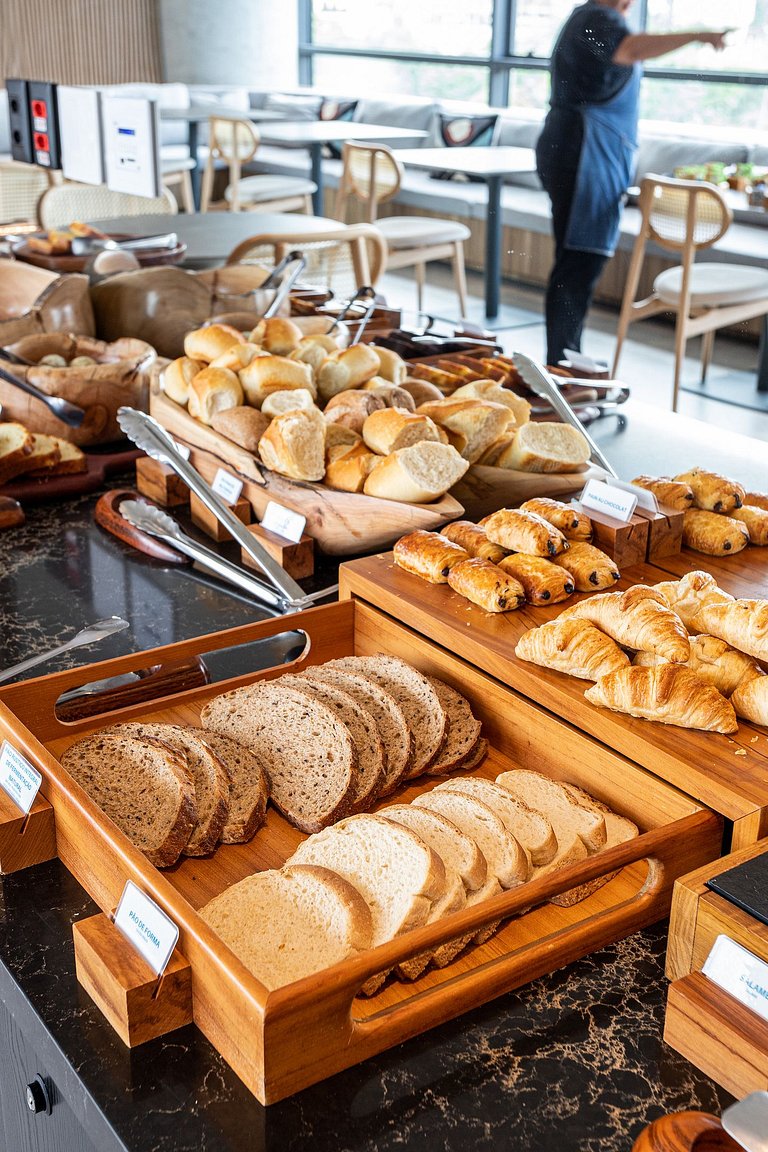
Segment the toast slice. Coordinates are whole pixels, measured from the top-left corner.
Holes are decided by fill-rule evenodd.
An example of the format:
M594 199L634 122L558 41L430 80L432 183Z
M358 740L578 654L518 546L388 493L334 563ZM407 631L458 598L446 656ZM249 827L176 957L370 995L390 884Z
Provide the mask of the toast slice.
M76 445L59 437L51 436L50 438L58 449L59 454L57 459L45 465L39 465L26 474L33 478L42 478L61 475L78 474L87 471L88 463L85 453Z
M32 450L23 462L23 466L17 470L16 475L27 475L38 469L51 468L58 462L61 456L61 451L56 437L38 433L32 433L33 441Z
M480 737L481 725L474 717L468 700L460 693L444 682L434 677L428 677L448 718L448 725L444 740L426 771L428 775L444 775L458 766L472 751Z
M560 783L542 774L523 769L500 773L495 782L507 789L519 800L548 817L554 825L555 819L571 828L583 842L588 852L596 851L606 844L606 825L602 813L584 808L575 803Z
M0 484L5 483L24 471L27 459L32 453L34 440L33 435L25 426L16 422L0 422Z
M195 733L203 740L223 766L229 779L230 790L228 815L219 840L226 844L244 843L250 840L264 821L269 791L268 777L256 756L243 745L220 734L202 729L194 729Z
M553 860L558 851L558 841L551 823L547 817L529 807L495 782L475 777L462 777L439 784L437 790L450 790L473 796L481 800L494 810L523 847L534 866L544 865Z

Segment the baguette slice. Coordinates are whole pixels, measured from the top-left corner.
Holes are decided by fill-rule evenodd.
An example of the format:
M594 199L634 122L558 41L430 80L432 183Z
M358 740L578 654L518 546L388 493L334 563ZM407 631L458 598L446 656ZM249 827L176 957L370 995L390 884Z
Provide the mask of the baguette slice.
M282 684L258 682L215 697L201 711L201 720L204 727L245 744L257 757L268 774L272 800L290 822L304 832L314 832L346 815L350 808L357 778L357 758L350 734L331 709L308 694Z
M368 907L358 891L339 875L325 868L307 865L297 865L281 869L258 872L233 885L200 909L200 915L243 963L269 989L278 988L352 957L371 945L372 923Z
M461 777L438 785L438 792L443 789L472 796L484 802L496 812L509 830L521 844L533 865L538 866L549 864L558 853L558 842L551 821L539 811L533 809L495 782L475 777Z
M443 775L459 766L474 749L481 734L481 724L473 715L469 701L460 693L444 682L434 677L428 677L448 718L448 723L446 735L436 755L427 768L427 775Z
M223 766L229 778L230 790L228 815L220 836L221 842L226 844L243 843L249 841L264 822L269 791L269 782L265 771L256 756L245 746L225 736L203 729L195 729L196 734L203 739Z
M410 503L428 503L440 498L462 477L470 466L452 446L436 442L422 442L398 450L385 457L369 474L365 481L364 490L366 495Z
M97 733L68 746L61 759L62 766L105 813L147 857L156 868L168 867L178 860L197 822L194 787L184 755L162 741L125 735Z
M552 422L530 423L522 425L516 429L513 442L494 461L495 466L535 473L564 473L585 470L591 454L589 445L582 433L569 425Z
M523 769L501 773L496 779L496 783L510 791L516 798L536 810L546 815L552 824L566 822L583 842L588 851L595 851L605 846L607 833L605 821L601 813L579 808L568 795L561 784L542 774Z

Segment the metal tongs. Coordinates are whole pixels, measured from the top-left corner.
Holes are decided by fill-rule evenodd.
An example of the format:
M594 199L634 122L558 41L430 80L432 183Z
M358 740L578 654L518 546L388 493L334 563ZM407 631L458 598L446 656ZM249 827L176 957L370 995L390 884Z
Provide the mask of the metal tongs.
M77 428L82 425L86 414L84 409L71 403L62 397L51 396L27 381L20 379L4 369L0 368L0 378L15 387L39 400L60 420L69 426ZM8 359L4 355L2 359Z
M74 237L70 243L71 255L76 256L86 256L104 251L139 250L157 250L174 249L179 246L178 235L174 232L141 237L134 237L118 240L107 237Z
M363 286L358 288L354 295L347 301L343 309L334 320L328 329L329 333L344 322L351 323L348 319L355 310L355 305L365 301L364 307L359 315L359 324L356 332L349 342L350 346L359 343L365 329L375 310L377 302L375 289L370 286Z
M256 291L260 292L277 289L275 296L261 318L268 319L275 316L282 304L288 296L306 265L306 257L299 250L293 250L286 255L273 269L268 278L259 287ZM296 266L289 272L285 273L292 263Z
M513 351L510 355L524 382L537 395L547 400L562 420L577 429L585 438L590 448L592 459L599 464L613 477L618 477L617 473L589 434L569 403L565 399L551 375L540 365L524 354Z
M192 465L179 452L172 438L153 417L130 407L120 407L117 414L118 423L124 434L153 459L166 463L178 474L209 510L254 560L278 595L282 611L301 610L309 606L311 600L298 585L244 526Z

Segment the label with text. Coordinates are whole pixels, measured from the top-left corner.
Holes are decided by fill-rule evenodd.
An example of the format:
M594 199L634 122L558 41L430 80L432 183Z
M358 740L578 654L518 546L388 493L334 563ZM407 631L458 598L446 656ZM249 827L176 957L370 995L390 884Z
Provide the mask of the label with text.
M768 964L725 935L718 935L702 969L703 974L745 1006L751 1009L763 1019L768 1021Z
M3 789L26 816L29 812L36 798L42 779L41 774L5 739L0 747L0 785Z
M623 522L629 522L637 504L637 499L635 495L610 486L605 482L597 480L589 480L579 498L584 507L603 512L607 515Z
M142 956L158 976L162 975L177 943L179 934L178 926L170 919L154 901L129 880L126 884L115 914L114 923L129 942Z
M612 477L606 477L606 483L611 487L613 487L635 496L637 501L637 508L652 513L656 513L659 511L658 502L655 495L651 492L638 486L632 484Z
M219 468L216 473L212 486L214 492L230 505L234 505L240 497L243 487L243 482L239 479L228 472L225 469Z
M269 501L261 522L262 527L294 543L299 543L307 521L305 517L273 501Z

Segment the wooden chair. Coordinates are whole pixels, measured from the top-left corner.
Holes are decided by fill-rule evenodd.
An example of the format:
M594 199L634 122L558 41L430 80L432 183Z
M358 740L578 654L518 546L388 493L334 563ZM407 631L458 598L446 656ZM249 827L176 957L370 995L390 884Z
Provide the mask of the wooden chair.
M622 347L629 325L635 321L666 312L676 313L674 380L672 410L677 410L681 373L687 341L702 334L701 382L705 380L717 329L768 313L768 271L748 265L715 262L695 263L697 252L712 246L725 234L732 220L732 214L718 187L709 183L648 175L642 181L639 201L642 217L640 230L631 257L619 319L612 375L616 376ZM651 294L642 300L635 300L648 241L680 256L680 264L664 271L654 280Z
M76 220L91 222L119 216L151 214L178 214L178 203L169 189L163 188L161 197L149 198L113 191L102 185L88 185L67 182L48 189L40 198L37 207L38 222L45 229L64 227Z
M165 188L177 188L182 207L186 213L195 213L195 208L191 172L195 168L195 163L191 158L185 159L172 159L166 160L161 158L162 182Z
M228 184L224 194L224 207L231 211L252 210L297 211L312 214L312 196L316 189L314 182L302 177L263 174L241 177L242 168L254 158L260 145L260 136L254 124L246 119L225 118L212 116L209 120L209 152L201 188L201 213L210 210L217 161L224 162L228 168Z
M282 234L257 234L240 243L229 255L225 264L257 263L270 269L293 249L300 250L307 260L307 266L303 275L304 281L326 284L338 295L350 295L360 287L375 285L386 263L387 255L386 244L378 230L373 226L363 224L347 226L340 225L337 231Z
M372 145L346 141L343 146L343 169L335 206L335 216L345 220L348 202L352 197L362 203L369 223L376 223L386 242L388 250L387 271L410 266L415 268L419 309L422 309L426 262L448 258L452 263L460 313L465 316L467 309L467 293L463 246L470 233L467 227L455 221L414 216L389 216L377 219L378 204L393 198L402 184L403 168L389 147L380 144Z

